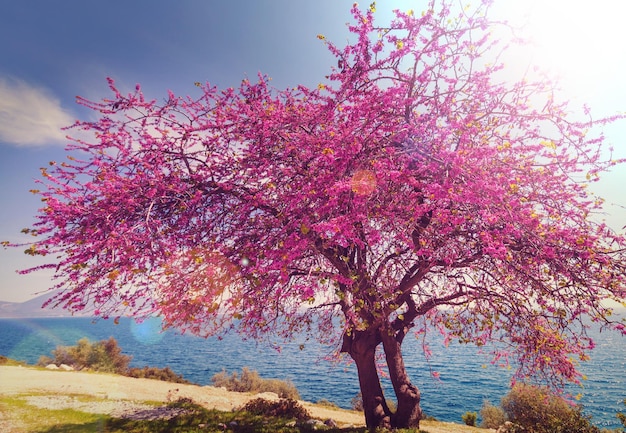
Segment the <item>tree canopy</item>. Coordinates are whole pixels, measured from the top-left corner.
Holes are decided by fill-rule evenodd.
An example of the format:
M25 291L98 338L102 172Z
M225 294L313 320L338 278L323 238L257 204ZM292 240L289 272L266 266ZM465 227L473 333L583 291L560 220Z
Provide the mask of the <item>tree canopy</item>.
M60 293L52 303L77 311L91 305L104 317L125 312L162 315L164 324L208 336L233 327L255 338L269 332L287 337L303 329L324 338L343 337L343 348L357 363L368 425L416 425L420 419L419 392L406 377L400 347L407 333L441 332L449 339L481 345L497 341L494 357L514 358L518 378L535 377L552 384L577 379L577 363L594 344L586 335L587 317L626 334L624 323L612 322L609 300L625 303L625 238L596 219L604 204L586 188L616 162L604 153L603 138L591 129L616 120L574 117L550 80L537 76L511 82L496 59L503 46L491 38L487 2L475 10L458 11L446 2L432 2L424 13L398 12L392 23L375 24L375 8L353 7L352 41L342 48L318 35L338 61L318 87L272 88L266 76L243 80L238 88L220 89L208 83L196 83L200 96L180 97L170 92L164 101L147 100L139 89L124 95L110 79L112 97L98 101L78 100L99 114L97 120L79 121L72 128L91 133L92 139L75 139L68 145L68 159L43 169L41 196L45 203L31 232L38 237L26 252L51 257ZM391 414L377 388L372 355L381 343L399 402L397 413Z

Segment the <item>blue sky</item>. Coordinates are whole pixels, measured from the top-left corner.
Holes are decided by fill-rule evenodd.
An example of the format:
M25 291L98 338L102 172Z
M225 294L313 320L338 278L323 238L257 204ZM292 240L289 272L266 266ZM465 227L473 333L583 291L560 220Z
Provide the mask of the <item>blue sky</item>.
M183 0L175 2L162 0L110 0L105 2L29 0L5 2L0 6L0 109L0 240L16 241L25 240L19 230L31 225L40 203L30 192L41 168L51 160L64 160L64 134L59 128L93 115L74 103L77 95L95 100L108 95L106 76L113 77L122 90L130 90L139 82L149 98L164 98L168 89L180 95L195 94L194 82L207 81L222 87L236 85L246 76L253 77L260 71L272 77L274 86L281 88L302 83L313 87L323 80L334 60L316 37L319 32L340 46L348 36L345 24L350 20L351 0L228 0ZM541 48L522 56L566 72L565 88L575 101L585 100L602 115L626 110L626 68L625 27L616 19L625 15L626 7L621 0L574 1L552 0L516 2L495 0L494 13L511 20L528 18L532 32L541 42ZM37 264L36 260L15 249L0 251L0 301L24 301L50 286L50 273L42 272L25 276L17 275L15 270ZM626 204L622 192L626 184L622 166L597 187L613 203ZM377 5L379 20L387 20L393 8L423 10L426 0L380 0ZM626 156L624 138L625 121L606 130L606 135L620 156ZM609 218L617 229L626 224L623 208L613 206Z

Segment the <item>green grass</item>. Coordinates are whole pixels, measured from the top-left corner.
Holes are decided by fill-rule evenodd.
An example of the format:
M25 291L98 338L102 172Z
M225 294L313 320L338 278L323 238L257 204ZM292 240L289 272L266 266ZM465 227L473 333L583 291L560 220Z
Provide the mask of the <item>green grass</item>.
M109 417L103 415L86 413L71 409L52 410L40 408L30 405L27 402L23 397L17 396L11 397L5 396L0 398L0 411L2 418L13 426L13 428L7 428L6 433L53 433L104 432L103 428Z
M20 361L6 357L7 356L0 355L0 365L9 366L26 366L27 364L26 362L22 361Z
M144 420L119 419L104 415L86 413L71 409L56 410L39 408L28 404L25 394L20 396L0 396L0 418L11 423L13 429L3 430L3 433L125 433L205 433L226 431L236 433L303 433L315 431L312 426L305 424L296 424L294 420L254 415L243 411L227 412L206 409L190 401L177 401L169 405L186 409L186 413L170 419ZM317 430L332 433L367 433L366 428L326 428L322 427ZM81 401L98 401L95 397L74 396ZM416 433L416 430L398 430L397 433Z

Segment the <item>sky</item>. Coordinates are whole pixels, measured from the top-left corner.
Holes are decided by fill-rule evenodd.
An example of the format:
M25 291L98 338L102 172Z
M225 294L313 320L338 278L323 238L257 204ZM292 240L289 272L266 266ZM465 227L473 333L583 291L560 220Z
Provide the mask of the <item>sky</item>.
M207 81L220 87L237 86L244 77L255 77L259 71L270 76L275 87L282 88L299 84L314 86L323 81L335 61L316 35L321 33L339 46L347 40L352 0L183 0L175 2L160 0L110 0L105 2L30 0L26 2L4 1L0 6L0 110L0 241L28 242L20 230L32 225L42 202L28 190L36 188L35 179L50 160L64 160L65 132L60 129L79 119L91 119L93 114L75 103L77 95L95 100L109 96L106 77L112 77L123 91L131 91L138 82L148 98L165 99L168 89L181 96L196 94L194 83ZM525 30L538 44L533 49L511 54L513 65L536 62L563 76L564 92L577 104L587 102L598 116L626 111L626 45L626 26L620 21L626 12L626 3L621 0L495 0L493 11L495 17L525 24ZM36 266L39 259L24 255L21 249L0 249L0 301L23 302L52 286L50 271L19 276L15 270ZM614 170L597 185L597 191L610 205L607 220L617 231L626 224L625 209L626 165ZM426 0L378 0L377 19L388 22L393 9L422 11ZM626 125L626 121L605 128L606 142L614 145L616 156L626 157Z

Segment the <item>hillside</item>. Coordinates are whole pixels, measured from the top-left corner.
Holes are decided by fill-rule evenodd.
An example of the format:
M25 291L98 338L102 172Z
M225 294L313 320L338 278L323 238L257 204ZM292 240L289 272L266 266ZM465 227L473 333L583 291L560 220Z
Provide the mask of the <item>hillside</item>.
M0 301L0 318L27 318L50 317L69 317L76 316L80 317L91 316L87 313L83 314L73 314L61 308L42 308L43 304L57 293L56 291L45 293L37 297L24 302L12 302Z

